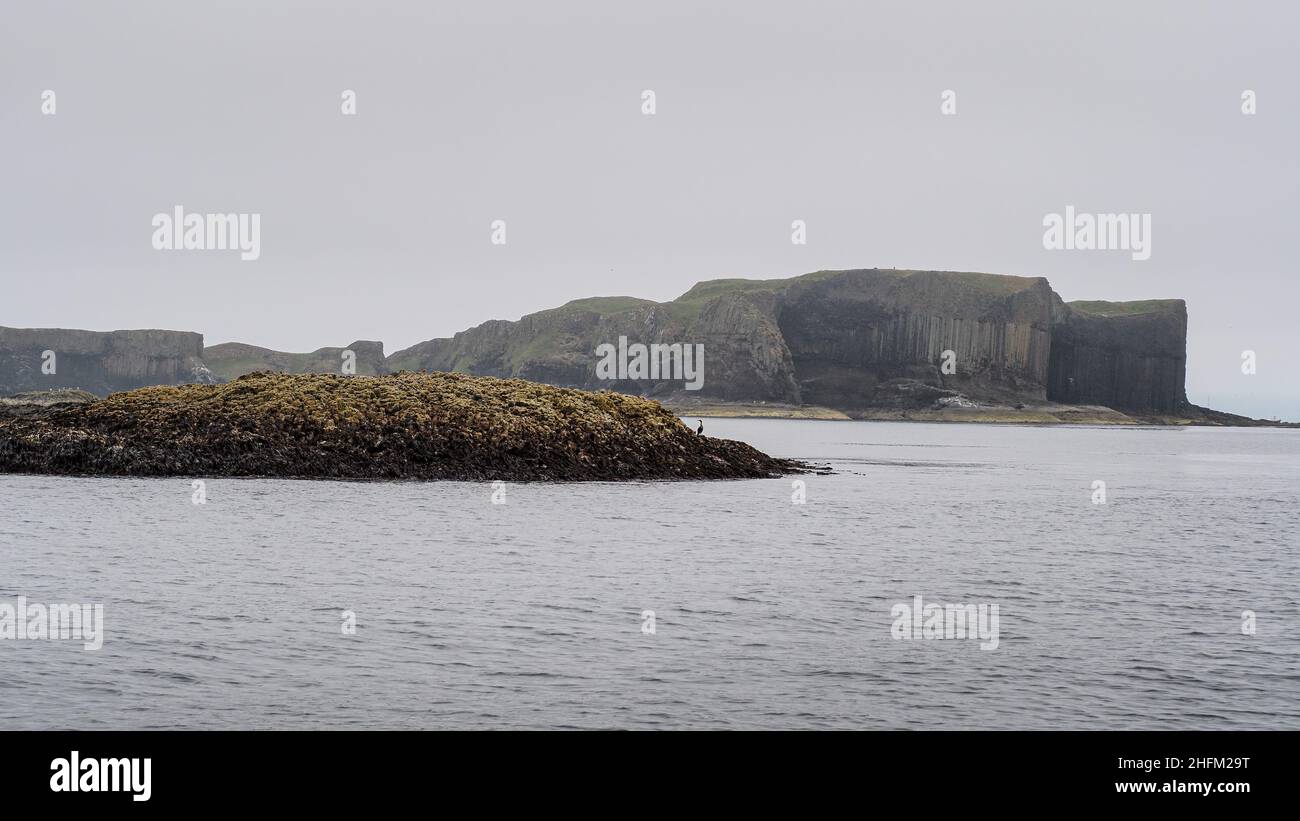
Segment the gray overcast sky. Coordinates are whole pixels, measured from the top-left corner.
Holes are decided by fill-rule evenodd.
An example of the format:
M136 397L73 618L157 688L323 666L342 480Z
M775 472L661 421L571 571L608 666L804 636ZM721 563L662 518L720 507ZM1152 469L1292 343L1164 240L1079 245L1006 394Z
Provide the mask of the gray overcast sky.
M909 267L1047 276L1066 300L1182 297L1190 311L1188 387L1191 400L1227 410L1300 419L1294 221L1300 213L1299 5L1291 2L688 3L390 2L85 2L5 3L0 28L0 325L99 328L159 327L201 331L209 344L235 340L291 351L379 338L389 352L493 318L513 318L581 296L623 294L669 300L703 278L785 276L824 268ZM178 204L197 212L256 212L262 214L262 259L243 263L233 251L153 251L151 217ZM1069 205L1088 212L1150 212L1153 256L1136 262L1125 251L1051 252L1042 247L1042 218ZM789 243L794 218L808 222L808 245ZM508 222L508 246L488 241L494 219ZM357 91L357 116L340 114L342 90ZM943 89L957 92L957 116L939 113ZM1258 114L1241 114L1242 89L1258 93ZM657 92L657 114L641 115L641 90ZM1258 354L1257 375L1240 374L1244 349ZM45 88L57 93L56 116L39 111Z

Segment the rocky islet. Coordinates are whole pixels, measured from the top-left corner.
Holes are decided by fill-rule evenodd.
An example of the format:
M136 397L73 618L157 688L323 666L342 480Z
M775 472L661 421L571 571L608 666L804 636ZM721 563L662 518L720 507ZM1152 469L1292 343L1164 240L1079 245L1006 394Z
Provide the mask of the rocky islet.
M204 476L414 480L602 481L765 478L808 471L811 466L769 456L744 443L698 435L655 401L613 392L588 392L527 382L457 374L406 372L378 377L263 373L247 375L223 385L157 386L122 392L100 399L50 403L41 412L39 400L28 401L28 412L0 415L0 473L114 476Z

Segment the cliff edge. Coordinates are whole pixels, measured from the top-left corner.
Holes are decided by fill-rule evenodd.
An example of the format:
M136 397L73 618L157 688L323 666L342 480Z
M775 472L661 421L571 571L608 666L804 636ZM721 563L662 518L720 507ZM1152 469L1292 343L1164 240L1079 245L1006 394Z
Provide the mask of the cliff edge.
M520 378L589 389L603 387L663 399L682 407L727 403L814 406L857 416L978 406L1011 408L1051 403L1106 408L1133 414L1177 414L1185 405L1186 308L1180 299L1129 303L1063 302L1045 278L958 272L865 269L821 272L780 280L727 279L702 282L667 304L624 297L579 300L511 322L491 321L448 338L431 340L390 355L389 369L446 370ZM690 390L686 379L630 373L611 379L598 372L597 347L620 344L702 345L706 355L698 390Z

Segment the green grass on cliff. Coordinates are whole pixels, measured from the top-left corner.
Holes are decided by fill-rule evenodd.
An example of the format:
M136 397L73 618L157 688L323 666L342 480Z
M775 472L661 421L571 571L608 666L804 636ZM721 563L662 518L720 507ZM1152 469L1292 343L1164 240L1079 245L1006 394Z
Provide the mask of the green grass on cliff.
M614 296L610 297L594 297L572 300L554 311L570 309L591 311L602 315L606 315L658 304L652 300L626 296Z
M1116 316L1127 316L1178 311L1183 307L1183 301L1176 299L1154 299L1125 302L1115 302L1095 300L1091 301L1082 300L1066 303L1070 308L1088 314L1111 317Z
M940 274L974 288L992 294L1006 296L1026 289L1032 286L1037 278L1008 275L968 272L930 272L908 271L908 275L920 273Z
M903 269L852 269L848 270L822 270L790 277L770 279L727 278L700 282L675 299L662 303L630 296L594 297L570 301L559 307L528 314L514 324L505 345L491 344L481 351L468 344L455 345L452 357L439 360L434 368L461 372L518 374L529 362L566 365L588 362L593 352L569 322L558 321L585 312L605 319L633 313L656 312L659 328L682 332L695 322L706 305L716 298L736 294L780 293L794 286L847 278L865 278L869 281L905 280L916 277L914 290L921 294L944 288L946 283L953 283L953 290L1003 297L1033 286L1040 278L969 272L952 272ZM430 368L419 353L397 352L386 361L390 370ZM532 331L523 339L519 323L530 323Z
M246 374L264 371L296 374L337 372L341 370L343 350L353 349L357 355L356 370L358 375L377 375L375 364L361 348L363 341L358 341L348 348L323 348L307 353L282 352L241 343L224 343L204 348L203 358L212 373L224 380L229 381Z
M797 276L774 279L752 279L736 278L709 280L698 283L676 299L674 303L695 303L704 302L719 296L736 293L749 293L761 291L781 291L798 282L809 282L836 278L846 271L822 270Z
M205 363L214 374L224 380L231 380L248 373L260 371L272 371L292 373L309 372L317 361L313 354L282 352L241 343L224 343L204 348L203 356Z

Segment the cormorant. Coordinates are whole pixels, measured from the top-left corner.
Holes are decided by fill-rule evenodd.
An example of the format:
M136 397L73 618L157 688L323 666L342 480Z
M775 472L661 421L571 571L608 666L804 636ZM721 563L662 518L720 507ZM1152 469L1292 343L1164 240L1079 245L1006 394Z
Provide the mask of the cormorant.
M703 435L704 428L703 425L702 420L696 420L700 423L697 429L697 435Z

